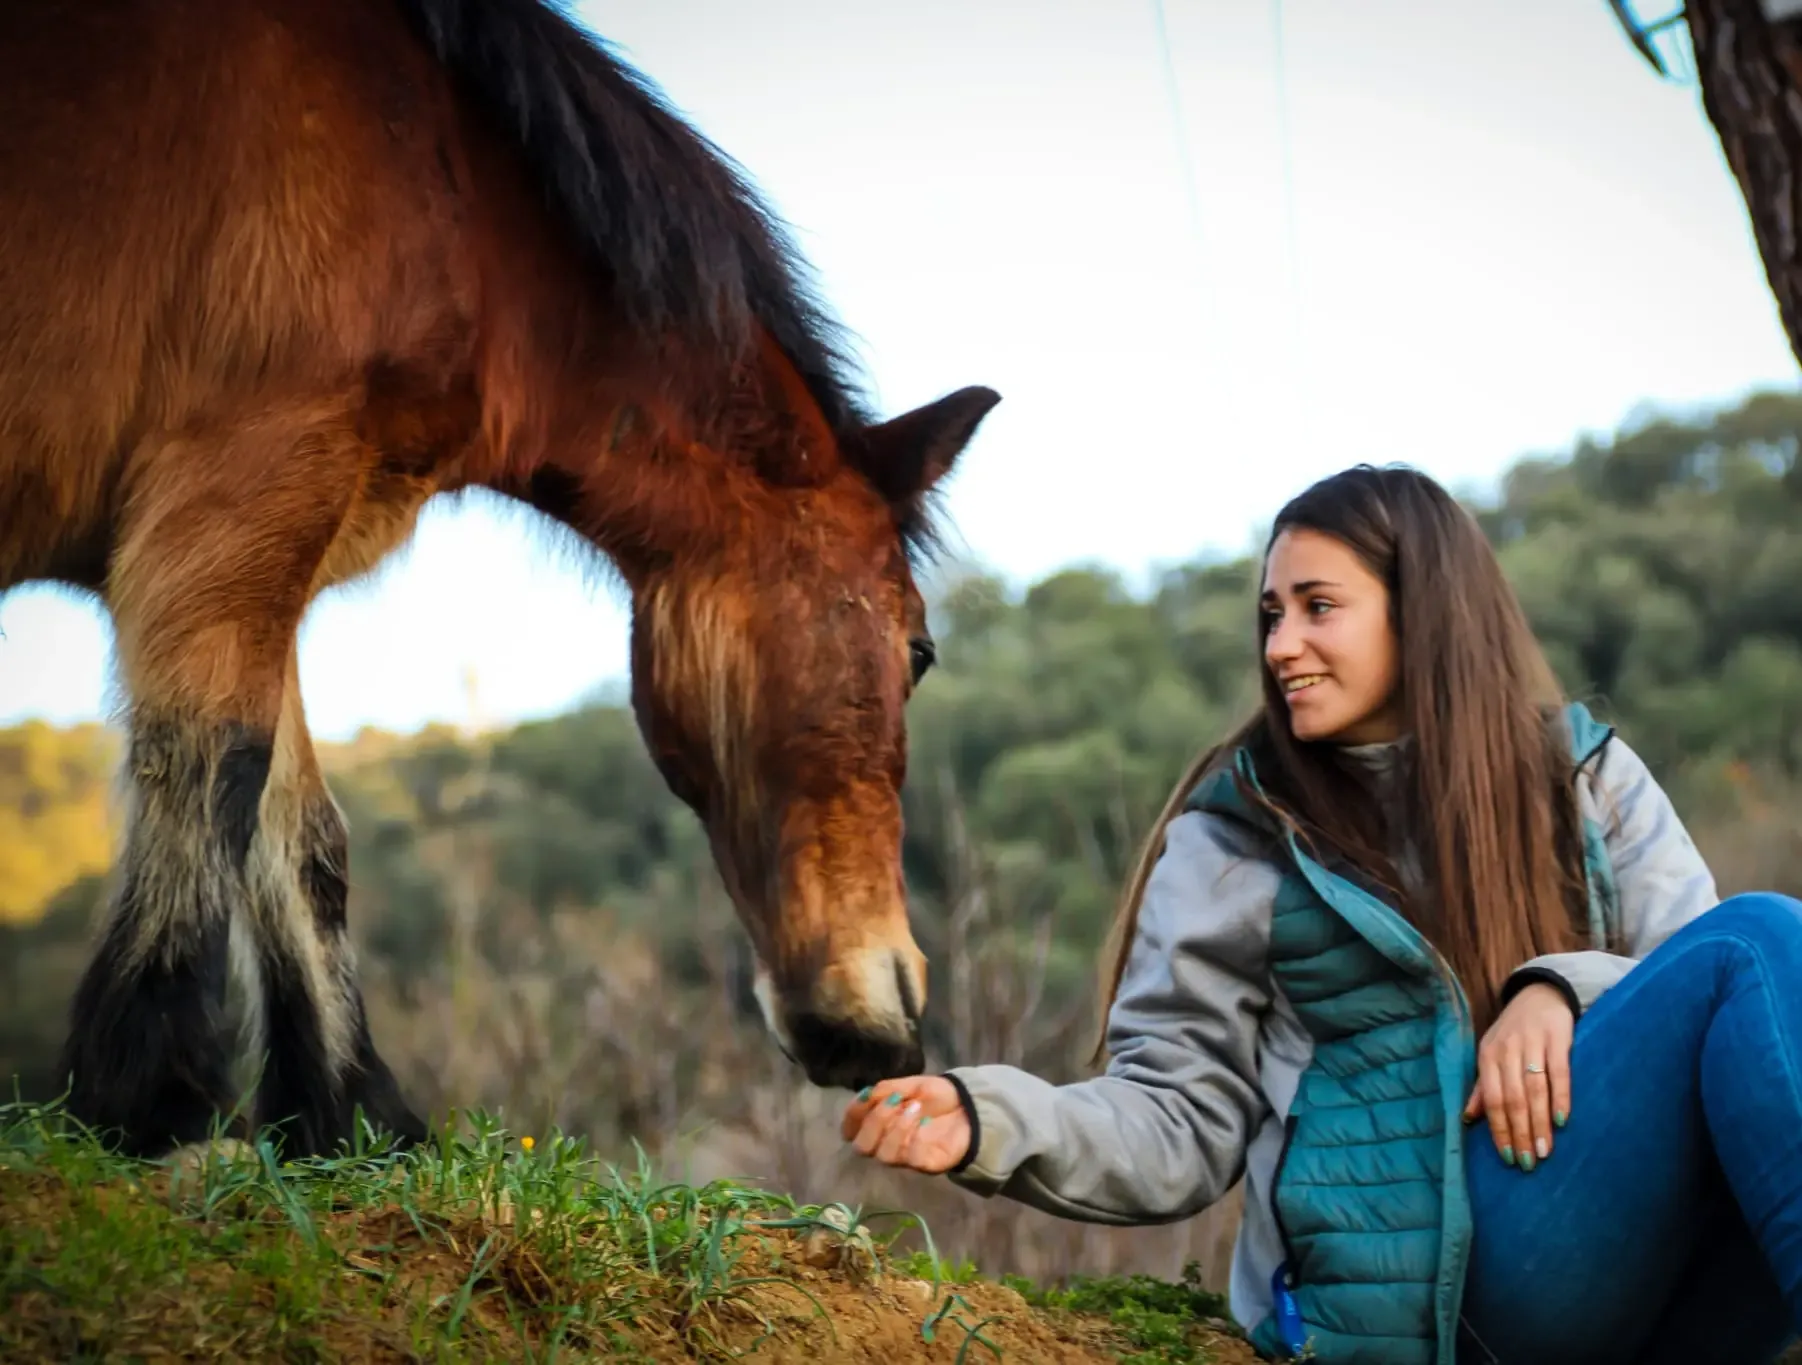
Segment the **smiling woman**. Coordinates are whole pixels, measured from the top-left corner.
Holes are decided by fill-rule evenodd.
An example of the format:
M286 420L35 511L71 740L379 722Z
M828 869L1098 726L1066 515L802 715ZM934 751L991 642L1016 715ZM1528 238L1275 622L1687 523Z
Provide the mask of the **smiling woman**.
M1772 1087L1769 1068L1802 1053L1802 902L1764 894L1718 904L1713 879L1638 755L1580 705L1566 705L1481 529L1443 489L1414 470L1356 467L1307 489L1277 515L1258 603L1264 706L1225 743L1202 754L1166 804L1124 898L1107 982L1106 1074L1059 1087L1010 1066L979 1065L878 1083L847 1108L841 1132L862 1153L1084 1221L1147 1225L1205 1209L1244 1176L1246 1200L1231 1282L1233 1311L1265 1354L1339 1362L1768 1360L1802 1317L1802 1077Z

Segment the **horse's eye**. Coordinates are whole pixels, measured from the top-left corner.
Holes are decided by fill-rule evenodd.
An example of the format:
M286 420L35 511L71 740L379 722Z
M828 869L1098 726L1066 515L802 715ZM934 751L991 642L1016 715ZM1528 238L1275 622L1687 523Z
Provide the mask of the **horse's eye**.
M922 638L917 638L910 641L910 654L913 681L916 686L936 661L936 651L932 641Z

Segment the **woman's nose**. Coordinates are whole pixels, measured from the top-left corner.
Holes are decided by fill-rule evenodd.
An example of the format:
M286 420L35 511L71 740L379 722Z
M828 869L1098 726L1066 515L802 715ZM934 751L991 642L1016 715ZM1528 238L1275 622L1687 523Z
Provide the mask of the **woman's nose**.
M1287 617L1279 617L1272 624L1266 637L1265 654L1268 662L1275 663L1296 657L1299 652L1299 633L1288 621Z

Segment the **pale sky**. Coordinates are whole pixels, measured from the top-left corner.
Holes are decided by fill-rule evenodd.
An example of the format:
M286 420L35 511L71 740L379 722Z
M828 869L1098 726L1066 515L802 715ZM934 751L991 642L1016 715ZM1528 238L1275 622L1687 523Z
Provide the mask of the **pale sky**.
M1797 381L1738 195L1693 85L1663 83L1628 46L1603 1L1287 0L1280 71L1272 0L1165 0L1183 138L1179 141L1150 0L914 0L904 7L832 0L592 0L581 12L750 173L797 230L832 306L860 338L873 393L890 414L974 382L1004 397L967 452L946 502L964 554L1020 584L1077 561L1107 563L1134 575L1208 551L1238 551L1291 492L1355 460L1408 460L1458 487L1481 487L1513 459L1611 429L1637 407L1732 400L1752 386ZM302 633L302 683L319 737L468 718L464 670L475 671L482 718L497 723L562 711L625 670L624 604L534 541L529 517L475 504L430 509L417 539L375 579L321 600ZM25 588L0 603L0 725L36 715L64 723L106 714L110 634L99 609L53 589Z

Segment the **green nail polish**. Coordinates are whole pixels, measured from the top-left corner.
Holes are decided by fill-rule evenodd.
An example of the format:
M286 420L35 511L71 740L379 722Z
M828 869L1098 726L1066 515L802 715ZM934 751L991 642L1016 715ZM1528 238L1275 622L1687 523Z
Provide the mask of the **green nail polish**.
M901 1104L902 1099L902 1095L898 1092L891 1094L887 1097L886 1104L891 1107Z
M931 1121L931 1115L926 1115L921 1118L920 1122L920 1126L924 1126Z
M1554 1120L1555 1126L1561 1128L1566 1125L1567 1118L1567 1114L1561 1110L1554 1113Z
M1514 1150L1511 1145L1505 1145L1501 1150L1501 1158L1504 1163L1511 1166L1515 1164L1515 1155Z
M1535 1159L1531 1153L1523 1151L1519 1157L1519 1167L1524 1173L1531 1172L1535 1166Z
M873 1087L867 1086L858 1092L857 1097L859 1101L867 1101L871 1096Z

